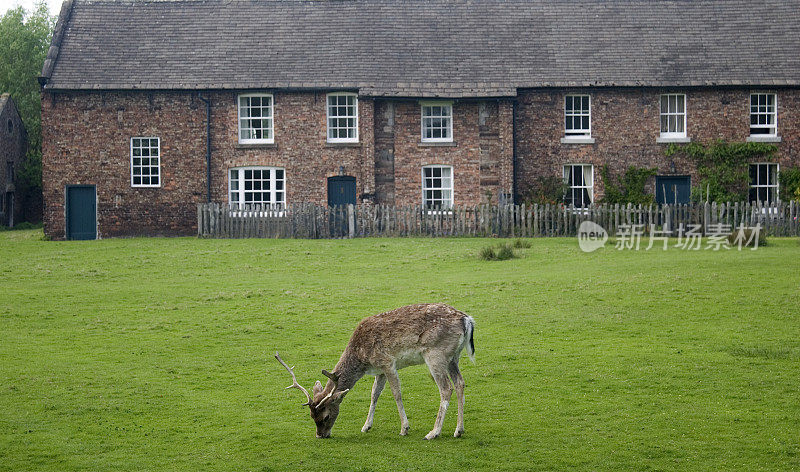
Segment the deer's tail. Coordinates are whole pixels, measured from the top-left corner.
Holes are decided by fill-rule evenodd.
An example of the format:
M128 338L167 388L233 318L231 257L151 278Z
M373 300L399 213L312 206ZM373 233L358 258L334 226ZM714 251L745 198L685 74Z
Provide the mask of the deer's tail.
M465 333L464 344L466 348L468 356L473 363L475 362L474 332L475 322L472 317L467 315L463 318L464 324Z

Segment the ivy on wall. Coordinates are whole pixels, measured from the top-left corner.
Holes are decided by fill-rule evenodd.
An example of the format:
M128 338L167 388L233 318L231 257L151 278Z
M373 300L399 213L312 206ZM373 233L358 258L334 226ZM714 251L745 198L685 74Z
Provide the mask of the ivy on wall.
M552 204L563 203L566 192L568 187L562 178L554 176L541 176L534 181L529 191L523 200L529 204Z
M793 200L800 201L800 168L781 168L779 174L780 200L789 202L788 201Z
M622 176L615 177L611 175L607 165L601 167L601 177L605 188L604 195L602 202L613 204L617 203L624 204L650 204L654 203L654 195L646 193L645 189L645 185L648 179L657 174L657 169L653 168L640 168L632 166L628 168Z
M677 154L688 156L696 165L699 181L692 189L692 200L699 201L735 202L747 200L749 187L749 164L755 162L772 161L778 148L773 144L753 142L739 143L730 143L719 140L707 145L692 143L682 145L670 144L665 151L666 157L671 157Z

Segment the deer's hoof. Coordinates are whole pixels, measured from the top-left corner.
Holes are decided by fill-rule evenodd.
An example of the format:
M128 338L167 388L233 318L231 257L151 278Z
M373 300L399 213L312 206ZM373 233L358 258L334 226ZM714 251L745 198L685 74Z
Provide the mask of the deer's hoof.
M436 438L440 435L434 431L430 431L424 438L426 440L431 440Z
M401 427L400 435L403 436L409 435L408 434L410 429L410 425L405 426Z
M463 430L459 430L457 429L454 433L454 438L458 438L461 437L464 431Z
M369 425L364 425L361 430L362 433L364 433L368 432L371 428L373 426Z

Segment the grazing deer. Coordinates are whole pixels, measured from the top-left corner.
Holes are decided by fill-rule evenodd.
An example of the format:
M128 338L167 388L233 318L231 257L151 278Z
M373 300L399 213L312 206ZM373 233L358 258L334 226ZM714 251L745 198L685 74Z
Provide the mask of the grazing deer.
M448 375L454 384L458 402L458 418L454 437L460 437L464 431L463 419L465 383L458 367L461 352L465 347L470 358L474 363L474 319L446 304L418 304L404 307L366 318L359 323L333 372L321 371L328 379L324 388L317 380L310 395L297 381L293 371L276 353L275 358L291 373L293 384L287 388L297 388L305 394L312 418L316 424L316 438L328 438L339 412L340 404L347 393L363 375L375 375L368 416L361 432L367 432L372 426L375 407L387 379L396 402L401 422L400 435L407 435L410 427L403 405L398 370L404 367L425 363L440 391L440 405L433 429L424 438L430 440L440 435L452 391Z

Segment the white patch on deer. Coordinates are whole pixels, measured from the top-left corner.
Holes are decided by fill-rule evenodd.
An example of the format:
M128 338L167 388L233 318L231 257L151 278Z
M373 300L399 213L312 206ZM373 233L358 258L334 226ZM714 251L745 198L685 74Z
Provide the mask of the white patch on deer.
M405 367L422 364L425 362L421 354L418 350L410 349L408 350L404 350L399 353L395 359L395 369L399 370Z

